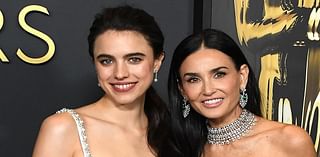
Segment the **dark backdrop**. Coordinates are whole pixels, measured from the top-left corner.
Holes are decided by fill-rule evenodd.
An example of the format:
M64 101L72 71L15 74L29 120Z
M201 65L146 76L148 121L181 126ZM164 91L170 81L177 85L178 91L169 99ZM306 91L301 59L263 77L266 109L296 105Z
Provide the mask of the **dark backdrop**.
M164 33L166 39L165 44L166 58L160 73L159 82L154 85L161 96L166 100L167 98L166 84L168 69L172 52L180 40L192 32L193 1L189 0L177 0L173 1L153 0L75 0L61 1L49 0L45 1L41 0L20 0L18 1L0 0L0 7L0 53L0 156L21 157L26 157L31 156L35 140L41 123L43 119L63 107L73 108L87 104L96 100L100 97L102 93L98 87L95 74L94 67L90 60L87 49L88 48L86 39L94 14L106 6L115 6L121 4L129 4L144 9L155 17ZM32 5L36 5L44 7L48 10L48 14L36 10L29 12L25 18L26 23L33 28L41 32L50 39L44 39L43 36L29 34L30 29L24 29L19 21L19 15L25 7L29 7ZM34 58L41 57L47 54L48 48L47 42L51 39L54 43L53 57L48 60L42 59L41 64L34 64L19 57L16 53L19 48L27 55Z

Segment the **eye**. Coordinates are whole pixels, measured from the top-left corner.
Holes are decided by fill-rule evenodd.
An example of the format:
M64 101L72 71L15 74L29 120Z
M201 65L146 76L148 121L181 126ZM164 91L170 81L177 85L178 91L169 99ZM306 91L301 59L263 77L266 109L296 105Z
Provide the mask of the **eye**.
M138 57L130 57L128 60L129 62L133 64L137 64L141 62L142 60L142 58Z
M219 71L214 74L214 78L218 79L223 77L227 74L225 72Z
M195 76L188 78L187 81L189 83L195 83L200 81L201 80L197 77L193 77Z
M109 65L113 63L113 60L109 58L105 58L98 61L103 65Z

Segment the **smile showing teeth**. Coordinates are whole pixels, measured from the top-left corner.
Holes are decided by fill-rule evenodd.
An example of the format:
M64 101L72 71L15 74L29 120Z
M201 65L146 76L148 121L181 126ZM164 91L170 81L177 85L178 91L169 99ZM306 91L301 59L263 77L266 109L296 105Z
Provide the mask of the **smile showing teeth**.
M120 89L124 89L129 88L134 85L132 84L122 84L120 85L115 85L113 86Z
M130 84L119 84L113 85L116 89L123 90L129 89L135 85L132 83L128 83Z
M124 92L128 91L134 87L135 85L135 83L128 83L126 84L114 84L112 85L114 90L118 91L119 92Z
M219 99L212 99L204 101L204 104L214 104L219 102L223 100L222 98L217 98Z

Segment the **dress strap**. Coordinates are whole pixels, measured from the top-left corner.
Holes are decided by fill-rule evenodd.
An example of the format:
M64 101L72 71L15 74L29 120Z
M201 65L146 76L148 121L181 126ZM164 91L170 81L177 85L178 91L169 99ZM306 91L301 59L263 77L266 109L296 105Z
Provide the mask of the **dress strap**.
M76 123L79 136L82 149L84 157L92 157L90 152L88 143L87 142L87 137L86 132L84 127L84 123L82 119L81 119L79 114L75 111L72 109L68 109L64 108L56 112L57 114L61 113L66 112L70 113L73 118L74 119Z

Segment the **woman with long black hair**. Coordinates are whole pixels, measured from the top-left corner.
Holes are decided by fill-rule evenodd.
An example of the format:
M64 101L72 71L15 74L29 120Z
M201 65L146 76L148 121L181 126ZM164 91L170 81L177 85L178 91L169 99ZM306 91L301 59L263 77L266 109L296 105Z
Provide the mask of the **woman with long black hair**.
M105 93L99 100L95 102L76 109L62 109L55 114L47 118L42 124L34 150L33 157L106 157L110 156L115 157L119 156L142 157L150 157L161 156L166 157L175 154L171 151L168 136L168 112L165 104L157 94L151 85L153 81L157 81L157 74L161 66L164 55L163 47L164 43L164 37L159 27L154 18L143 10L127 6L119 6L121 7L107 8L97 14L90 29L90 33L88 37L89 49L89 53L95 66L98 80L98 84Z
M300 157L304 156L315 157L316 155L311 138L304 130L296 126L267 120L261 117L260 104L260 96L258 86L253 71L241 50L235 42L226 34L218 30L212 29L206 29L201 32L189 36L182 41L177 47L174 53L171 64L168 83L169 93L169 109L171 113L173 132L179 152L185 157L271 157Z

